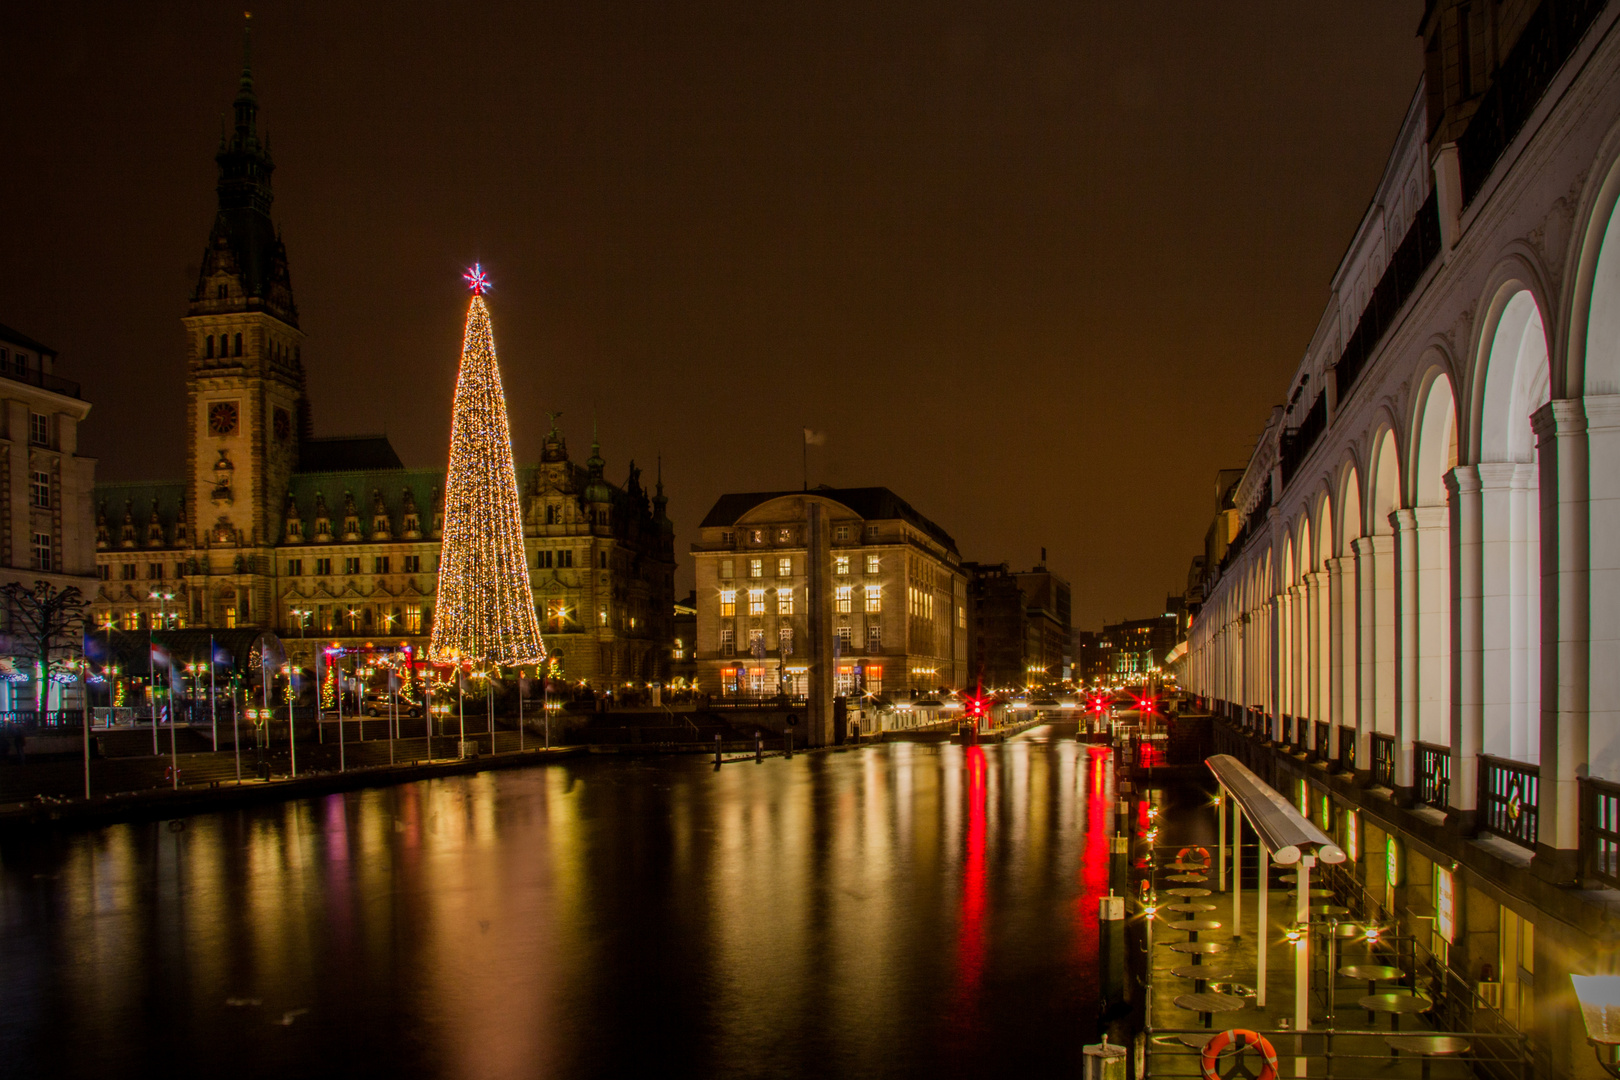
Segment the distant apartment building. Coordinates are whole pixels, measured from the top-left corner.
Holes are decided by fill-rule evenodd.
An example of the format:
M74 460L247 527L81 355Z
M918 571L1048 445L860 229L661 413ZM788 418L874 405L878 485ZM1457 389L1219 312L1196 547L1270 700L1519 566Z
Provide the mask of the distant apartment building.
M1104 626L1100 632L1081 631L1074 637L1077 673L1076 678L1088 682L1133 682L1144 678L1152 668L1161 666L1180 638L1182 618L1176 610L1170 610L1165 614L1148 619L1128 620Z
M1007 690L1058 682L1072 675L1071 587L1067 581L1041 566L1027 572L1012 572L1007 564L964 563L969 579L969 681L981 680L986 688Z
M91 496L96 460L78 454L78 428L91 408L81 397L78 384L55 375L56 351L13 329L0 324L0 508L0 583L47 581L60 588L78 586L88 598L95 585L95 555ZM0 709L32 708L37 700L31 666L0 653L0 664L28 681L0 680Z
M953 537L886 487L837 489L820 487L804 491L723 494L702 522L698 539L691 548L696 574L696 678L700 688L717 696L805 695L808 691L811 612L816 609L830 629L835 694L887 696L964 685L968 667L967 578ZM826 564L815 574L809 566L812 504L826 529Z

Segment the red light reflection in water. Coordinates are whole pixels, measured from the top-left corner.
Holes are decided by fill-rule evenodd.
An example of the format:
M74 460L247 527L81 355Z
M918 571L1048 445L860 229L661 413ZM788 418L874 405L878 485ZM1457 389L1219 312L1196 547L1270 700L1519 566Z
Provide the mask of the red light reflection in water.
M968 777L966 847L962 878L962 892L958 924L957 975L953 1016L966 1020L972 1013L983 973L986 947L985 924L987 911L986 857L987 767L983 749L976 745L965 748L964 759Z
M1085 806L1086 816L1079 868L1080 886L1075 899L1073 950L1082 978L1094 980L1098 972L1099 913L1098 899L1108 894L1109 863L1111 857L1108 826L1111 794L1108 783L1109 753L1105 747L1088 747L1083 766L1086 791Z

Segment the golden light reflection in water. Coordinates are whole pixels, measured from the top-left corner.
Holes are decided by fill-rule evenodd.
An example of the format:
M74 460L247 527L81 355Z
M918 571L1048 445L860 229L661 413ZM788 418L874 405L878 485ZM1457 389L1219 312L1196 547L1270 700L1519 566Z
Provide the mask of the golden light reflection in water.
M466 1077L605 1076L640 1071L679 1076L812 1076L922 1070L945 1075L1012 1069L1079 1072L1076 1027L1095 979L1095 898L1105 886L1112 784L1102 757L1068 739L976 747L906 744L713 767L698 758L622 761L579 759L549 767L484 773L187 820L181 832L149 823L0 846L0 913L10 950L0 990L0 1049L26 1066L30 1047L56 1046L64 1071L122 1075L126 1061L170 1053L176 1075L224 1071L248 1054L254 1075L278 1075L316 1059L359 1072Z

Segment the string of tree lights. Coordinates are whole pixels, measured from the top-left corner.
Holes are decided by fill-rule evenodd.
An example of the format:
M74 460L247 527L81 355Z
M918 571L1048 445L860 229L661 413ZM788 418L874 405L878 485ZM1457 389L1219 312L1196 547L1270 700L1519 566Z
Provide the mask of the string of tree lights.
M437 598L428 660L465 667L514 666L541 662L545 657L525 556L521 510L508 420L489 312L483 296L490 286L484 270L476 264L465 275L472 294L465 327L463 352L454 399Z

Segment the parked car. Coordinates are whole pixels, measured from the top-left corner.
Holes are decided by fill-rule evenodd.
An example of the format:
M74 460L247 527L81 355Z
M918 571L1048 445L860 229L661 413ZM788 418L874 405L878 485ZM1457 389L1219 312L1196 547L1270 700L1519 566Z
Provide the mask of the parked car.
M385 690L372 690L365 693L363 701L363 711L365 715L375 717L391 715L392 706L390 693ZM398 715L415 718L423 715L423 706L421 702L411 703L400 697L398 701Z

